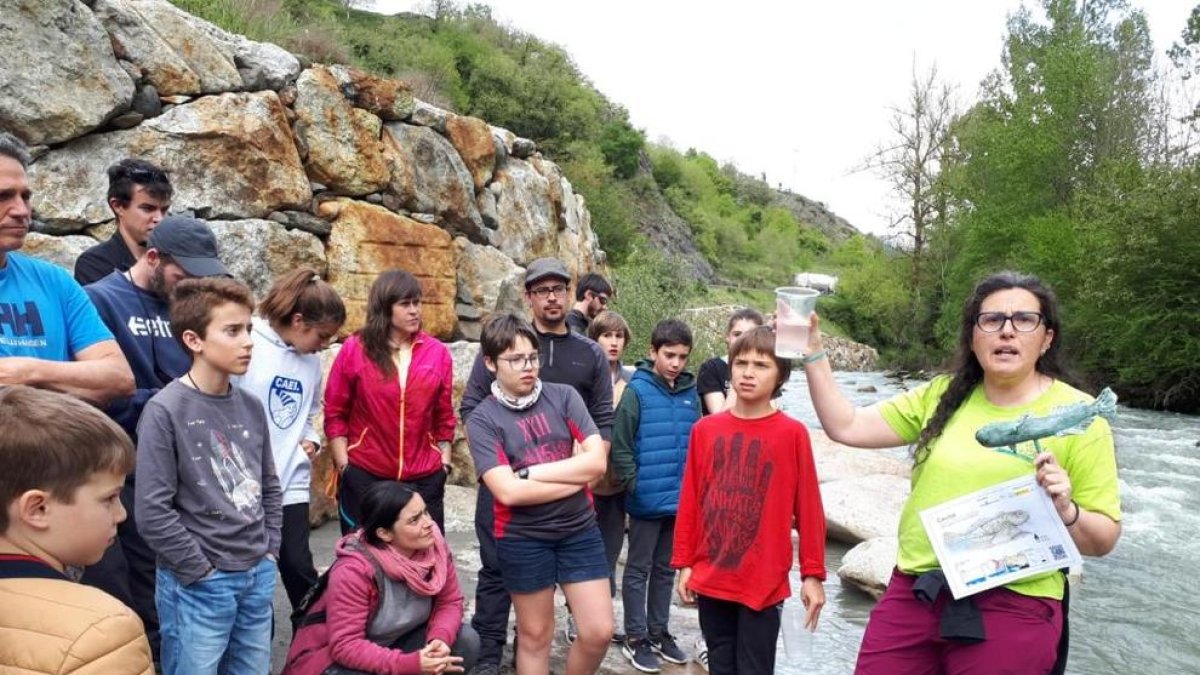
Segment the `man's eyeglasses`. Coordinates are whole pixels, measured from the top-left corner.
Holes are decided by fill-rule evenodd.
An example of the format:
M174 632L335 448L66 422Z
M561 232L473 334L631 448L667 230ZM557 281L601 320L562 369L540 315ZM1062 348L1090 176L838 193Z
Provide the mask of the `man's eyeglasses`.
M539 359L539 355L536 351L530 354L505 357L498 357L497 360L508 364L508 366L514 370L520 370L531 369L540 364Z
M1019 332L1034 332L1041 324L1044 316L1038 312L1019 311L1011 314L1000 312L984 312L977 315L975 321L976 326L983 332L990 333L1001 331L1005 323L1011 321L1013 328Z
M551 286L544 286L532 289L529 292L536 297L540 299L544 299L551 295L560 296L565 296L567 291L567 286L562 284Z
M603 306L607 306L609 300L609 296L604 294L598 294L594 296L600 303Z

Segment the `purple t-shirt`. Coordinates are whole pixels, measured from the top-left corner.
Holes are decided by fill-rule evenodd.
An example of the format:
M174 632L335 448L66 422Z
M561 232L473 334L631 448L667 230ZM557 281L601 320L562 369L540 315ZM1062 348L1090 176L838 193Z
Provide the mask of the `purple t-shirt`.
M575 442L599 433L579 393L571 386L543 382L543 389L537 402L527 410L515 411L505 407L493 396L484 399L472 412L467 423L471 451L478 478L497 466L511 466L513 470L572 457ZM583 530L595 523L590 489L586 488L568 497L544 504L509 507L494 499L494 534L498 539L513 535L540 539L560 539Z

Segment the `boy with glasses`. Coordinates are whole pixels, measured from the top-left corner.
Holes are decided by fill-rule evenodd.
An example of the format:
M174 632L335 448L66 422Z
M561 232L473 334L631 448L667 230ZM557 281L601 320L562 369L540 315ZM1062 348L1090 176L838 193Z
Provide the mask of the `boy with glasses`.
M543 381L571 386L579 393L606 446L610 438L613 415L611 374L606 356L596 343L569 330L565 322L570 274L561 261L553 258L540 258L530 263L526 270L525 297L532 313L540 363L539 377ZM507 637L508 616L511 602L504 585L494 535L493 496L482 481L477 492L476 532L480 542L481 567L476 592L476 608L471 625L480 635L482 646L479 662L475 669L476 674L498 673L501 656ZM471 415L477 406L491 394L495 375L486 368L482 352L476 359L463 394L459 410L461 419L468 429Z

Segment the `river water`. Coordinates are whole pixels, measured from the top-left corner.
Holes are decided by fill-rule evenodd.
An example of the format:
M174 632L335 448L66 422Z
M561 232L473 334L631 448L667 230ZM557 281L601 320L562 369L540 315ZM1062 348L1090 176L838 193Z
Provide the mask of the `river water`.
M1114 552L1103 558L1085 558L1083 581L1073 588L1071 611L1071 649L1067 672L1075 675L1200 673L1200 610L1196 609L1200 571L1200 417L1120 408L1115 425L1123 514L1123 534ZM778 673L792 675L803 673L837 674L850 673L873 601L855 588L842 587L835 573L848 547L831 541L827 548L827 601L810 660L798 665L786 663L780 644ZM844 393L860 406L884 399L912 384L889 379L880 373L836 373ZM780 402L783 409L815 428L820 427L809 401L803 373L795 373ZM884 450L904 458L906 449ZM875 392L858 391L874 386Z

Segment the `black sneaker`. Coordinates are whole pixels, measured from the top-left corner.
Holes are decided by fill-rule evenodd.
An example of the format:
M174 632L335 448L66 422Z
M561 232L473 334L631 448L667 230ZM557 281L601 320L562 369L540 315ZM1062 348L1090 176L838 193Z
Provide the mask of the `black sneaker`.
M657 673L661 671L661 663L648 640L631 638L626 640L622 648L622 652L630 662L633 667L642 672L651 673Z
M572 615L568 613L566 625L564 628L564 637L567 644L572 644L576 641L578 634L576 624Z
M614 630L611 640L613 644L625 644L627 636L624 633Z
M689 657L679 648L674 639L669 633L665 633L657 637L650 637L650 643L653 651L667 661L676 664L685 664L689 662Z

